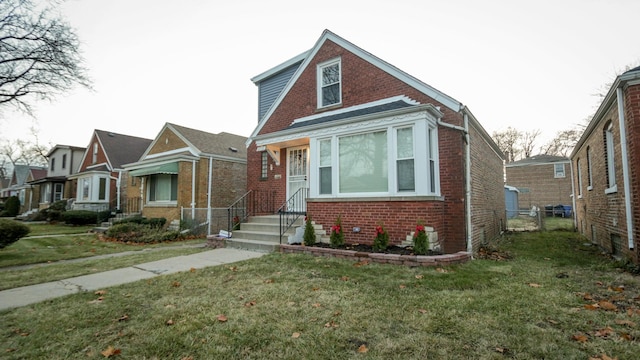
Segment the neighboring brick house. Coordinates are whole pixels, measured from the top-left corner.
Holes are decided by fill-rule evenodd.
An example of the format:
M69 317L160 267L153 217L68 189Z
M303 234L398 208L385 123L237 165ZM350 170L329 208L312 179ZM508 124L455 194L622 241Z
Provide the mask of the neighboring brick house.
M39 203L39 209L46 209L55 201L71 199L76 198L77 180L68 179L70 175L76 174L80 166L80 162L86 149L79 147L64 145L56 145L46 154L49 164L47 171L46 177L30 182L31 185L38 186L40 190Z
M270 209L260 208L262 214L276 211L281 204L300 193L306 199L292 211L304 211L326 230L341 216L346 242L371 244L375 236L375 226L383 222L393 244L399 244L413 231L419 221L434 229L444 252L477 251L481 242L498 237L505 223L505 201L503 189L503 155L486 131L463 104L329 31L325 30L312 49L253 78L253 82L259 87L259 122L246 144L248 148L247 181L249 190L276 199Z
M605 97L583 134L571 155L572 165L576 174L574 178L577 230L614 255L630 259L638 263L639 258L636 245L640 220L640 66L626 72L617 77Z
M127 207L126 189L128 184L127 173L123 167L124 164L137 161L153 140L100 130L94 130L93 134L81 160L77 173L69 176L68 179L76 181L77 186L75 200L72 205L72 209L77 210L103 211L108 210L119 212Z
M124 167L129 171L130 184L128 193L129 199L139 198L142 215L149 218L166 218L169 223L174 220L181 220L181 209L186 209L190 218L195 217L196 209L206 211L212 208L226 208L246 192L246 137L223 132L215 134L189 128L170 123L166 123L153 141L139 158ZM227 221L225 209L224 224L226 228Z
M11 178L10 177L9 186L5 192L8 197L13 196L17 196L20 202L19 214L27 214L38 210L38 202L40 195L40 191L39 186L34 186L29 183L45 177L47 173L46 168L37 166L23 165L18 164L14 166Z
M519 192L518 197L518 202L520 210L529 210L535 207L541 210L545 209L549 210L548 206L554 207L559 205L572 206L571 164L569 158L549 155L537 155L514 162L505 165L506 179L506 184L517 188Z

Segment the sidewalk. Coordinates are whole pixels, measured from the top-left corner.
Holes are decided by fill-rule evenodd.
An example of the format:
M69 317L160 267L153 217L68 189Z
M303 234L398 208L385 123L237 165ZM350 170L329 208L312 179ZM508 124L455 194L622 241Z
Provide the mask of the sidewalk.
M0 291L0 311L17 307L28 305L50 299L86 291L93 291L109 287L151 278L156 276L188 271L192 268L197 269L226 264L261 257L264 253L228 248L219 248L198 253L170 258L105 272L87 275L51 282Z

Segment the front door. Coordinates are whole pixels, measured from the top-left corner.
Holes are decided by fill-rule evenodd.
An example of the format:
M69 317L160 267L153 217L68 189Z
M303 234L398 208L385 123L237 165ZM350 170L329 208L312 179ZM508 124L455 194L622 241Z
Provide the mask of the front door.
M308 189L309 185L308 175L309 171L309 151L307 146L302 147L288 148L287 165L287 199L293 200L288 205L288 211L297 211L302 212L306 211L306 193L299 189ZM295 199L291 197L295 195Z

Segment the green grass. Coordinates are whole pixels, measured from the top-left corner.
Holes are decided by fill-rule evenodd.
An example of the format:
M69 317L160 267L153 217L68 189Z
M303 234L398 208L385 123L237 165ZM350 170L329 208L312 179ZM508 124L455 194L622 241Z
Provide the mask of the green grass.
M11 266L56 262L62 260L91 257L97 255L113 254L122 252L179 245L201 244L205 241L202 239L142 245L117 243L101 240L97 234L91 233L64 233L80 227L72 227L57 225L32 224L28 225L35 228L34 232L40 236L29 236L21 239L0 251L0 268ZM53 234L52 236L40 237L46 234Z
M101 352L111 347L121 351L116 358L137 359L523 359L586 359L604 354L621 359L636 359L640 333L637 329L640 286L638 279L614 268L610 261L573 232L557 232L509 234L495 246L513 256L509 261L475 260L466 264L438 269L355 263L351 261L302 255L271 254L258 259L200 270L169 275L106 289L106 294L81 293L0 313L0 350L6 359L43 358L51 359L104 358ZM584 307L597 301L609 301L618 311L589 310Z
M30 230L29 236L53 235L70 234L78 234L87 233L96 227L94 225L80 226L75 226L63 224L34 223L26 222L24 224L28 226Z

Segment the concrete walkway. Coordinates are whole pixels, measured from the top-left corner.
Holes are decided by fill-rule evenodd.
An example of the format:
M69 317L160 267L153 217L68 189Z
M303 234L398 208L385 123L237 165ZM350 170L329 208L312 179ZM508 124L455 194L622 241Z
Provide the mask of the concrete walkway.
M93 291L109 287L151 278L156 276L188 271L192 268L198 269L225 264L261 257L264 253L228 248L218 248L189 255L185 255L141 264L125 268L45 283L0 291L0 311L27 305L71 294L87 291Z

